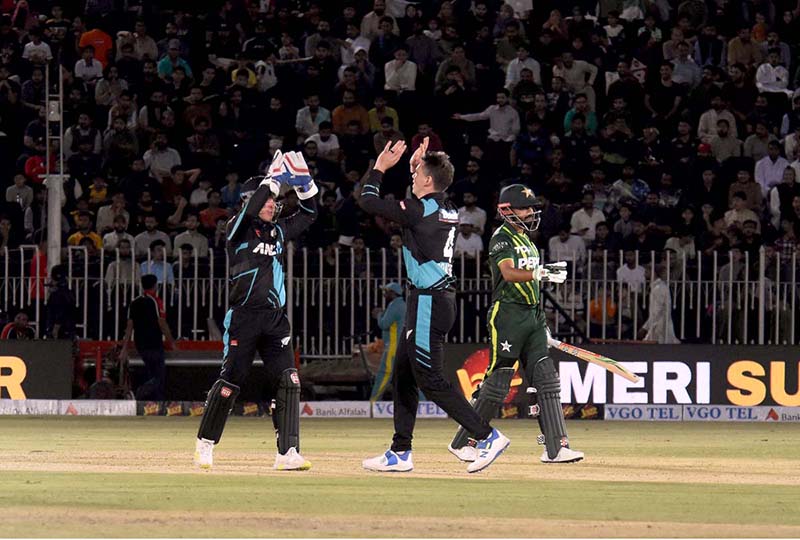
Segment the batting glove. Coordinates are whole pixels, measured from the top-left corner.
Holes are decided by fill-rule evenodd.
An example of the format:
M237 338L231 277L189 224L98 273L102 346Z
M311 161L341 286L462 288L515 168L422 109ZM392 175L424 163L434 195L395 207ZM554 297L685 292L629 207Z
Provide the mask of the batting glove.
M563 261L553 263L537 267L533 272L533 279L540 281L560 284L566 281L568 273L566 269L567 263Z

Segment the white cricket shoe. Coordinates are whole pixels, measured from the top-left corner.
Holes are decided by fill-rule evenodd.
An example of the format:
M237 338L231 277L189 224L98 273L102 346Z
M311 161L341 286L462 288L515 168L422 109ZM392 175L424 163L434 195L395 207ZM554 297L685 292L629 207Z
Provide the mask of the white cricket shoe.
M448 445L448 450L457 458L461 461L464 462L470 463L475 461L477 457L477 450L474 446L467 445L457 449L452 446L453 445Z
M379 472L410 472L414 469L411 451L397 453L391 450L387 450L384 454L371 458L362 461L362 467L367 470Z
M201 468L206 469L210 469L213 464L213 454L214 442L208 439L198 438L196 442L196 449L194 455L194 463Z
M309 470L311 467L311 462L302 457L297 451L295 447L290 447L290 449L284 454L277 453L275 462L273 466L274 470Z
M482 471L493 463L505 450L510 445L510 440L494 427L489 436L484 439L478 441L476 445L476 459L467 468L467 473L474 473Z
M539 459L543 463L570 463L577 462L584 459L584 453L580 451L577 451L567 447L562 447L559 451L555 458L551 459L549 457L546 448Z

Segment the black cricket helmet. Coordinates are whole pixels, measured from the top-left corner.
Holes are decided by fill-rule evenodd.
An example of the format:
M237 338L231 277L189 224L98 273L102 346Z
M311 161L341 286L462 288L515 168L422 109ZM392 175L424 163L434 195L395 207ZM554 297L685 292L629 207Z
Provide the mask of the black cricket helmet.
M256 191L264 180L267 180L271 195L271 197L275 202L275 206L274 219L279 216L283 208L283 202L278 201L281 196L281 184L275 180L268 176L252 176L242 184L241 199L244 205L248 200Z
M522 184L511 184L503 189L500 193L498 204L498 212L505 221L518 226L529 232L538 229L541 219L541 210L539 210L539 204L533 190ZM530 208L534 211L529 216L522 218L517 215L513 210L522 210Z

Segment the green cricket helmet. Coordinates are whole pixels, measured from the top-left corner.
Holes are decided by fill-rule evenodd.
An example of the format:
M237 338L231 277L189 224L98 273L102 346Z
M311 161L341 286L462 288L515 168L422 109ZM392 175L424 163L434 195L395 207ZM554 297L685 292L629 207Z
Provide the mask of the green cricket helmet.
M509 223L520 227L530 232L538 229L541 219L541 210L538 209L539 204L533 191L523 184L511 184L503 189L500 193L498 204L498 212L505 221ZM515 213L515 210L523 210L529 208L533 210L528 216L522 218Z

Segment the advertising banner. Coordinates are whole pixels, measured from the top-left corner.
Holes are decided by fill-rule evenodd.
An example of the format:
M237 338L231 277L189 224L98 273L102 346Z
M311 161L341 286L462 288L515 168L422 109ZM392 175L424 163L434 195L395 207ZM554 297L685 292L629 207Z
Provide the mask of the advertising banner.
M417 418L447 418L447 414L433 402L427 401L420 401L417 410ZM392 418L394 410L393 407L393 402L387 401L373 402L372 412L374 418Z
M72 343L68 341L55 340L37 341L26 341L4 340L0 342L0 397L14 400L29 399L69 399L72 394L72 378L73 374Z
M800 409L794 407L766 406L743 407L728 405L606 405L604 419L615 421L678 421L701 422L769 422L800 423Z
M800 407L800 348L785 346L734 346L684 345L676 346L623 344L619 345L580 345L584 348L616 360L641 377L637 384L613 375L598 365L590 364L557 350L551 350L551 354L558 363L561 382L561 403L631 405L655 404L696 405L712 404L745 407L763 406ZM448 345L444 354L447 360L446 373L453 384L469 395L484 376L475 366L475 359L486 346L478 345ZM522 369L514 381L517 386L527 383Z
M20 400L0 399L0 415L56 415L79 416L135 416L137 412L136 402L124 400L50 400L28 399Z
M371 418L371 405L369 401L307 401L300 404L301 417L316 418Z

